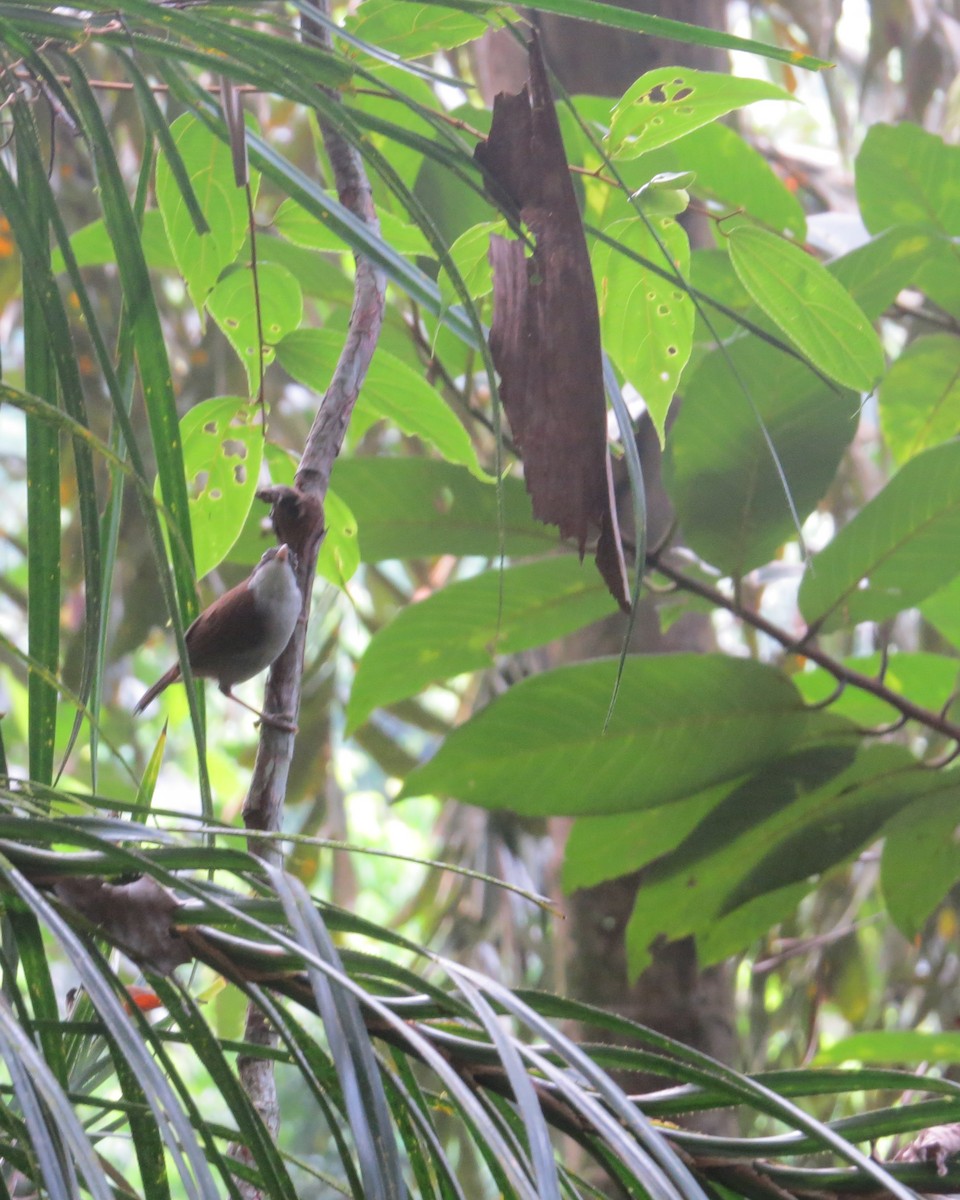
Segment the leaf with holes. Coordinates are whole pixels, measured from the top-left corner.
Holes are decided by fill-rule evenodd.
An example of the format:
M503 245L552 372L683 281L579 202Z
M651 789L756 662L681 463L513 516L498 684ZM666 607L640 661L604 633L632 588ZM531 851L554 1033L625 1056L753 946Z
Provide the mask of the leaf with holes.
M630 159L673 141L744 105L766 99L795 100L784 88L765 81L669 66L646 73L635 82L613 108L609 133L606 138L608 152L613 158Z
M663 442L667 411L691 351L695 308L681 284L643 270L636 262L605 243L596 250L594 260L604 345L621 370L642 396ZM664 263L664 250L671 266L684 278L689 276L690 254L687 234L671 216L654 217L651 229L641 218L616 221L604 231L631 251L657 263Z
M216 397L204 401L187 412L180 422L185 472L188 488L197 578L202 577L224 560L240 534L252 505L258 481L263 451L263 431L258 407L239 397Z
M259 348L262 322L262 364L264 368L273 360L276 344L299 325L303 312L302 294L296 278L282 266L269 263L260 263L255 278L251 269L243 268L233 271L220 281L208 298L207 306L212 316L243 362L251 394L256 394L259 389L261 362ZM258 322L258 303L261 316Z
M158 158L156 174L157 201L177 266L184 278L195 306L202 312L203 302L225 268L234 262L248 232L248 212L245 192L235 184L230 147L213 135L199 119L185 114L172 123L171 131L210 230L202 235L197 233L178 184L163 155ZM259 184L259 173L250 170L251 194L255 202Z

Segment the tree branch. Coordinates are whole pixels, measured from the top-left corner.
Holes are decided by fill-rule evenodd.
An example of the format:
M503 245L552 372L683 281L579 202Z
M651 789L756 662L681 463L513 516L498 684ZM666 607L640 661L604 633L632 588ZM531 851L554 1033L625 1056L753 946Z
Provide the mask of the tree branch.
M912 720L960 745L960 724L950 720L942 712L936 712L919 705L885 685L882 677L872 677L850 668L826 652L818 645L812 632L808 629L799 638L742 604L736 595L728 596L715 587L685 574L666 560L664 550L647 553L647 566L672 582L680 589L705 600L713 606L731 613L750 627L774 640L789 653L809 659L828 672L842 685L849 685L874 696L890 706L905 720Z

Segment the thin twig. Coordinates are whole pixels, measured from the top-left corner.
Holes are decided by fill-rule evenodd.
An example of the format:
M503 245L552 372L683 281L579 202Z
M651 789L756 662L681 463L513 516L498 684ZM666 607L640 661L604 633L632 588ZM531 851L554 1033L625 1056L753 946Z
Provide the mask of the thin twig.
M960 743L960 725L947 719L945 715L923 707L891 689L880 679L852 669L822 649L814 639L810 629L797 637L713 586L685 574L666 560L663 551L647 555L648 567L669 580L682 590L702 598L715 607L727 611L754 629L770 637L790 653L808 659L824 669L838 681L873 695L892 707L906 720L912 720L952 741Z

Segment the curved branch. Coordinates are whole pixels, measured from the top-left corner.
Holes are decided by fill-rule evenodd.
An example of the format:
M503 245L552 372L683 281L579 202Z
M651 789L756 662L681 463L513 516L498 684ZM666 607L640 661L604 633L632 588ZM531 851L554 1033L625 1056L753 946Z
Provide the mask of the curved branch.
M960 743L960 725L948 719L944 713L927 709L889 688L881 678L866 675L847 666L818 646L811 630L805 631L799 638L744 605L735 597L728 597L718 589L685 574L665 560L663 550L647 554L647 565L679 588L705 600L713 606L727 611L754 629L773 639L789 653L810 659L829 673L841 684L852 686L876 697L896 710L904 721L911 720L952 741Z

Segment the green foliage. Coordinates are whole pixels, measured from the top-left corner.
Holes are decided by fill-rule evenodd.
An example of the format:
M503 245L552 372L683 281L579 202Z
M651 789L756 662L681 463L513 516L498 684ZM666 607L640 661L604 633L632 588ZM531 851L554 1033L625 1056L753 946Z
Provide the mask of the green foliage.
M171 621L181 657L199 576L244 569L264 548L259 483L290 484L314 413L357 326L354 255L367 255L388 277L384 324L328 493L320 573L334 587L316 601L289 802L308 797L288 865L319 892L344 883L317 834L340 794L452 797L525 820L574 817L562 878L568 891L644 871L625 941L631 971L643 969L657 940L692 937L701 963L715 963L796 924L879 841L881 897L872 915L918 938L959 879L956 703L960 508L957 149L911 123L871 127L855 162L856 195L869 239L825 262L816 249L823 227L746 137L717 119L761 99L796 99L776 83L668 66L641 77L619 100L577 98L560 112L592 254L610 392L623 427L610 438L629 547L643 547L644 498L624 411L641 401L664 452L643 613L653 621L712 611L725 652L626 656L615 704L616 657L558 664L557 640L577 633L583 654L617 612L592 564L558 551L556 532L535 521L482 342L490 319L489 236L527 233L490 198L472 152L489 119L466 89L452 111L425 56L455 50L453 70L470 74L466 43L511 13L495 6L363 0L325 47L294 41L287 13L122 2L87 12L0 4L4 78L21 71L33 90L4 93L14 149L0 151L0 200L23 273L19 328L4 362L4 419L23 441L26 485L1 463L11 567L5 574L3 777L0 781L3 1003L0 1007L0 1158L37 1193L105 1195L127 1173L145 1197L236 1192L238 1178L274 1197L332 1188L359 1196L458 1195L467 1158L491 1194L548 1198L589 1188L554 1152L553 1131L576 1137L591 1164L636 1195L767 1194L731 1162L829 1151L847 1165L841 1183L908 1196L904 1183L786 1097L918 1086L916 1079L874 1070L847 1079L789 1071L766 1086L621 1020L545 994L527 998L330 903L249 855L215 824L233 818L248 784L248 728L222 716L209 746L196 691L170 700L171 728L135 731L128 715L129 656L152 672L160 652L139 649L151 625ZM138 946L142 922L116 920L125 903L85 912L76 898L89 881L168 888L174 902L161 931L221 999L209 1008ZM274 1138L234 1074L233 1055L274 1058L294 1084L320 1148L293 1131ZM796 68L822 65L808 56L586 0L550 0L542 9L705 45L751 50ZM381 230L355 216L315 161L312 110L365 160ZM669 1140L646 1119L731 1106L791 1131L777 1142ZM238 186L212 74L257 93L258 122L249 121L250 190ZM868 1036L840 1047L829 1061L954 1061L953 1042ZM867 958L858 938L842 973L815 984L848 1016L859 1011ZM149 973L167 1014L148 1021L104 947L123 949ZM932 1112L904 1107L856 1119L862 1141L916 1128ZM456 907L431 876L410 905L432 938ZM279 1036L275 1048L248 1044L236 1018L240 996L262 1007ZM605 1070L656 1070L666 1090L635 1105ZM552 1023L587 1018L618 1043L583 1052ZM690 205L716 230L716 246L693 251L677 217ZM776 1191L823 1191L821 1176L774 1162ZM955 1117L957 1088L932 1079L937 1121ZM85 989L66 1018L59 990L66 971ZM863 396L878 383L882 441ZM120 99L90 80L130 80ZM42 102L59 115L51 135L36 115ZM175 719L190 706L191 746Z

